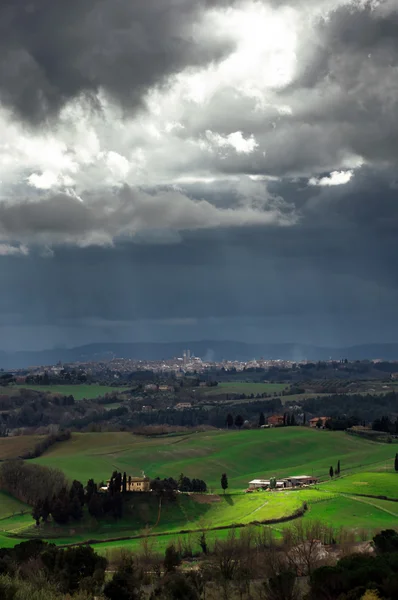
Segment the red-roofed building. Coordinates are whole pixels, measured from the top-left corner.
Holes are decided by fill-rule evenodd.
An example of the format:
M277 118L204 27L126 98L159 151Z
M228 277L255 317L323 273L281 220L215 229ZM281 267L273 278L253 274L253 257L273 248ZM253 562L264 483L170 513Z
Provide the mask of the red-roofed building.
M268 425L273 426L279 426L284 424L284 416L282 415L273 415L269 417L268 416L267 421Z

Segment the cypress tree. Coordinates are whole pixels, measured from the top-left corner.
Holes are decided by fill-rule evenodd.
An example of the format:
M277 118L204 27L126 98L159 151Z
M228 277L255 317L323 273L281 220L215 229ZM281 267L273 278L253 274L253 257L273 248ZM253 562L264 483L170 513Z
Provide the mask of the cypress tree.
M334 474L333 466L331 466L329 472L330 477L333 478Z
M221 477L221 486L224 491L224 495L225 493L225 492L228 487L228 479L226 473L223 473Z
M398 452L395 457L394 468L395 466L395 471L398 472Z

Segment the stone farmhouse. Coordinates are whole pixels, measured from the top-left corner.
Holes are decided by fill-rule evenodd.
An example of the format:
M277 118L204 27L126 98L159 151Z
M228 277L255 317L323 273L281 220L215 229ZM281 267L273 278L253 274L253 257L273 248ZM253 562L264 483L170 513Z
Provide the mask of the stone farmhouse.
M150 492L151 490L150 482L150 478L144 475L140 477L134 477L128 476L126 484L126 492ZM108 480L105 487L100 488L100 491L107 491L109 488L110 480Z
M139 477L127 477L127 485L126 487L128 492L150 492L150 478L145 476Z

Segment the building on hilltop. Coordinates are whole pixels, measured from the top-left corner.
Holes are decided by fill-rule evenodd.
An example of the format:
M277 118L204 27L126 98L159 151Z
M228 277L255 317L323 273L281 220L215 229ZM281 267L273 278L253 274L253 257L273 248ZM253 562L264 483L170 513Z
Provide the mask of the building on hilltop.
M140 477L136 477L128 476L126 483L126 492L150 492L151 490L150 478L144 474ZM107 485L100 488L100 491L109 491L110 480L107 480Z
M150 478L145 476L139 477L127 477L127 485L126 487L128 492L150 492Z
M284 424L284 416L282 415L272 415L267 418L267 424L270 426L279 426Z
M329 417L324 416L320 417L315 417L309 420L310 427L314 428L319 426L321 428L325 428L326 422L330 420L331 418Z

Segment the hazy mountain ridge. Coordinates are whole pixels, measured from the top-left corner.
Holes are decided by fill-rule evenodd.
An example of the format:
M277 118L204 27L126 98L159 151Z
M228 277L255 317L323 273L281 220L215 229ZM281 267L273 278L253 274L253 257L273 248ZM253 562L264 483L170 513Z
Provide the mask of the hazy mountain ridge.
M235 341L226 341L204 340L199 341L155 343L95 343L77 347L60 349L51 349L40 351L21 351L12 353L0 352L0 367L5 369L54 364L58 362L97 361L113 357L147 360L155 360L170 359L177 356L182 356L184 349L188 349L196 356L209 361L219 361L223 359L244 361L262 357L266 359L280 359L297 361L304 360L322 360L346 358L352 360L375 359L394 360L398 359L398 343L382 344L365 344L342 348L327 348L294 343L273 343L253 344Z

